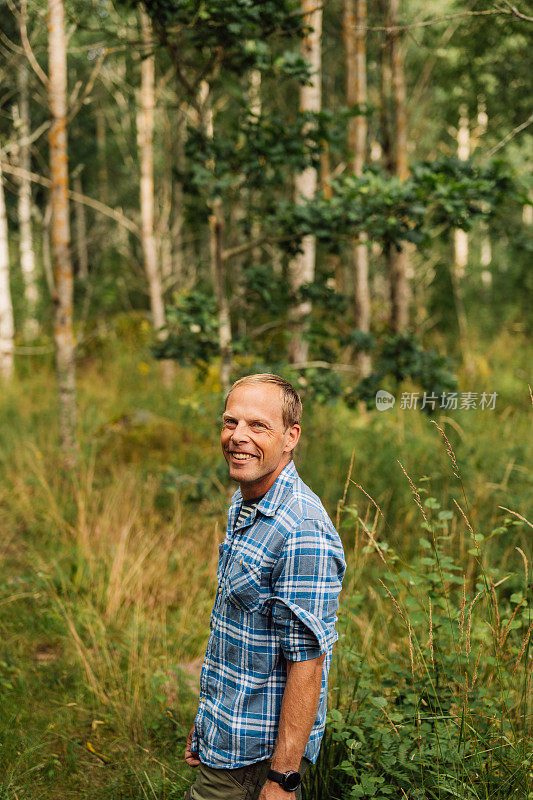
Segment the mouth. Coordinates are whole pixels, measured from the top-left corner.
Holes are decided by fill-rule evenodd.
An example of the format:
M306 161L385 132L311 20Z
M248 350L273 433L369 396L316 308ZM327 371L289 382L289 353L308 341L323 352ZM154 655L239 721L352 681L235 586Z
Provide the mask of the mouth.
M253 454L248 453L244 452L234 451L227 451L232 460L238 463L244 463L252 459L258 457Z

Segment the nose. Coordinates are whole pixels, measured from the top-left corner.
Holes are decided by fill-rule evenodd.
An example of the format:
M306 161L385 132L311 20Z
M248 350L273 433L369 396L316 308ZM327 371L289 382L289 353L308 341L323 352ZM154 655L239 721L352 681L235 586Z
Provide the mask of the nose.
M240 442L247 441L249 438L248 432L248 428L247 424L243 421L242 421L237 424L236 428L232 432L231 437L231 441L236 444Z

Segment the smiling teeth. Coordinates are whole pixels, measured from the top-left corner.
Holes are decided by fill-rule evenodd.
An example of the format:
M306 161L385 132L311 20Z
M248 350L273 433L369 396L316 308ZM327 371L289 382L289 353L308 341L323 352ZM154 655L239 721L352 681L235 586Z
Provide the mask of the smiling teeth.
M241 453L237 453L233 452L231 454L234 459L245 461L243 460L248 460L253 457L252 455L248 454Z

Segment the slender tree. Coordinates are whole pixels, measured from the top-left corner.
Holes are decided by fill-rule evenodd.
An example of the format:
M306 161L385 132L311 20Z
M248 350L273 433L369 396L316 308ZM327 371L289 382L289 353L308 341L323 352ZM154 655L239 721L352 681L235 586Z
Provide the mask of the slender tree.
M31 182L29 176L31 166L30 141L29 71L27 64L23 61L18 68L18 86L19 96L18 111L19 135L18 162L23 171L19 179L18 196L19 242L21 270L24 282L25 308L24 334L29 338L35 337L39 329L37 317L37 307L39 299L33 240L32 221L32 203Z
M139 155L141 167L140 190L140 198L142 245L144 264L148 282L152 320L155 330L161 329L165 324L165 318L161 277L157 259L156 242L154 230L154 178L153 155L154 112L155 96L154 90L155 60L152 51L153 46L150 19L141 7L140 14L143 49L141 68L141 77L140 100L137 121Z
M224 237L224 213L222 199L218 194L212 199L209 217L209 233L211 277L214 285L217 302L218 326L218 340L220 355L220 377L222 392L227 393L230 387L233 351L230 311L226 288L226 262L223 249ZM199 106L202 110L203 122L207 138L212 140L214 136L214 120L209 85L204 80L199 86ZM210 167L214 175L215 165L212 161Z
M457 130L457 155L459 160L463 161L467 161L470 155L470 129L468 115L468 109L465 103L460 106L459 118L459 122ZM462 279L468 262L469 247L468 236L467 232L461 229L454 230L454 243L455 269L457 279Z
M398 25L399 13L399 0L389 0L389 23L392 30L390 41L392 99L393 103L394 126L393 171L402 182L408 177L407 132L406 98L403 53L399 32L395 29ZM392 246L388 254L389 264L391 304L391 329L395 332L401 332L407 328L409 320L408 252L407 247L403 245L398 249Z
M158 263L154 218L154 160L153 149L155 94L155 58L152 51L153 47L152 25L148 15L141 6L140 11L141 30L143 46L142 51L140 100L137 121L138 145L141 169L140 186L141 234L144 265L148 283L152 321L157 336L161 341L165 336L163 329L166 323L161 270ZM162 374L164 385L171 386L174 372L172 360L164 359L162 363Z
M321 49L322 27L322 4L312 0L302 0L302 12L308 29L302 41L302 54L309 64L311 72L310 81L302 86L300 92L300 107L303 112L318 112L321 108ZM315 273L316 241L314 236L308 235L302 239L301 250L289 265L289 279L292 292L296 293L305 285L313 281ZM306 362L308 353L308 344L304 338L305 320L311 312L311 304L308 300L296 304L291 313L292 338L289 344L289 358L292 363ZM317 185L317 171L311 165L295 178L295 192L296 200L312 198L315 194Z
M366 0L344 0L343 29L345 51L346 101L348 106L358 105L358 110L363 111L367 100L366 53L366 29L367 9ZM371 316L367 235L363 231L357 239L352 240L355 279L354 284L354 312L356 328L369 334ZM359 113L351 118L348 131L348 142L351 168L356 175L361 176L366 156L367 120L365 113ZM366 353L360 353L357 360L360 373L365 377L370 371L370 356Z
M0 161L0 375L5 379L10 379L13 373L14 359L14 324L9 275L10 269L9 259L7 215L4 195L3 174Z
M67 75L66 42L64 26L64 9L62 0L48 0L48 60L49 66L48 89L51 123L49 134L52 217L51 222L52 230L51 234L55 292L54 334L60 408L60 435L62 451L66 466L74 466L77 448L76 425L75 352L73 330L73 275L70 250L67 141Z

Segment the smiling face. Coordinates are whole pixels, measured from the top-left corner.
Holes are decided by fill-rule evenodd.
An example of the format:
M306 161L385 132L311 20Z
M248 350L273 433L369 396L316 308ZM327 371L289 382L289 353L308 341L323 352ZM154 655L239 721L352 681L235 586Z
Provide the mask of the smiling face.
M229 395L223 418L221 437L222 450L229 467L230 477L239 483L244 499L249 499L262 495L271 487L282 470L290 460L290 455L297 443L300 435L300 426L296 424L284 429L282 417L282 393L279 386L267 383L240 386L234 389Z

